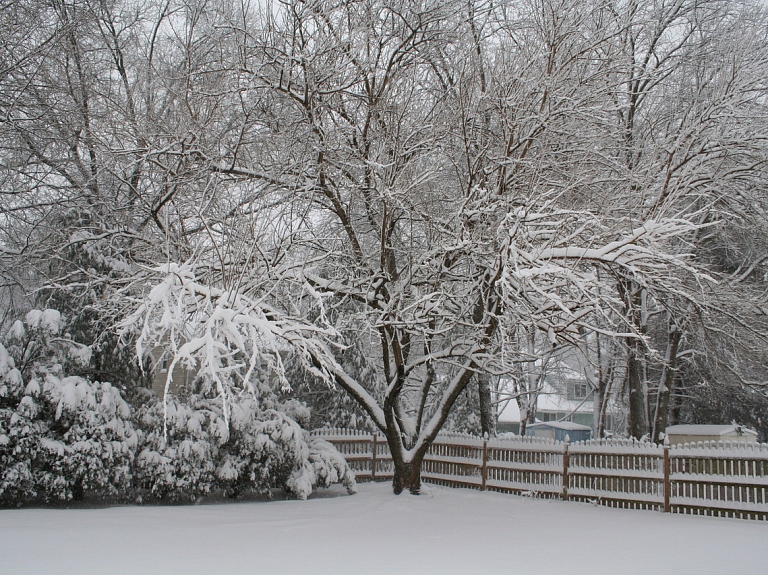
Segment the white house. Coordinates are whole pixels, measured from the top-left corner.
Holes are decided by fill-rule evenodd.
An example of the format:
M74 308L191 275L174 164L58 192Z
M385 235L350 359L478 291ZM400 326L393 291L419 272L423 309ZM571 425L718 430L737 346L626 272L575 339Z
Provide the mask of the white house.
M594 389L586 375L591 368L580 353L567 349L543 366L537 365L536 369L544 370L541 387L537 397L536 422L550 422L565 421L589 427L594 431L595 423ZM500 416L500 429L507 427L517 432L518 427L510 427L514 423L520 423L520 413L515 402L511 400ZM610 398L605 416L605 431L614 432L621 419Z

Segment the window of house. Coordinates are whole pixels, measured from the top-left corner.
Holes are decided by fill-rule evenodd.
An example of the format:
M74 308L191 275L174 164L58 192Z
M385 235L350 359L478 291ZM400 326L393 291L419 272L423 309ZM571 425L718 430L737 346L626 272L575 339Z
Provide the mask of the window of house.
M571 382L568 387L569 400L574 400L578 401L583 400L588 398L589 394L589 387L587 382L580 382Z
M168 370L168 358L164 356L163 356L161 360L161 371L163 372L167 372Z

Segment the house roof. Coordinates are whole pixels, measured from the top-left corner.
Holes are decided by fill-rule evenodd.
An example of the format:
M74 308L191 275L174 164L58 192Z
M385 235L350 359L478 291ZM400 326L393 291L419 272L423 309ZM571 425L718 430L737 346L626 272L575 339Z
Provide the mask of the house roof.
M692 425L685 424L667 427L666 432L667 435L681 435L704 436L708 435L713 436L721 436L733 433L738 433L740 428L742 434L758 435L755 431L744 427L731 424L729 425Z
M543 422L531 424L527 426L528 428L535 427L549 427L564 430L570 431L585 430L591 430L591 428L587 426L571 422L565 421L551 421L549 422Z

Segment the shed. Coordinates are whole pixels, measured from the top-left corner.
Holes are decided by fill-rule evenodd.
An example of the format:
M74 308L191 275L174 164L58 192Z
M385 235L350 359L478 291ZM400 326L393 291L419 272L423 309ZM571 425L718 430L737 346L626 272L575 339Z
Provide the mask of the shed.
M666 434L669 438L670 445L708 441L716 441L745 442L757 442L757 432L742 426L734 424L724 425L679 425L671 426L666 429Z
M551 421L531 424L526 427L525 435L535 437L544 437L560 441L565 441L567 435L571 441L585 441L591 439L591 428L587 426L571 422L563 421Z

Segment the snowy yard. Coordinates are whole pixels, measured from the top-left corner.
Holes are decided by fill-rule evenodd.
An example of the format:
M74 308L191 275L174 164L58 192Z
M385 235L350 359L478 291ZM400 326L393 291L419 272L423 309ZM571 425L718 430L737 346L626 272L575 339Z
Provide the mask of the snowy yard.
M764 574L768 565L768 524L741 520L667 515L655 512L618 510L577 503L539 500L467 490L427 487L428 493L418 498L408 495L392 496L389 484L361 484L357 495L348 496L339 485L308 501L241 502L216 505L117 507L98 509L28 509L0 511L0 573L5 574L226 574L451 574L643 574Z

